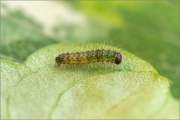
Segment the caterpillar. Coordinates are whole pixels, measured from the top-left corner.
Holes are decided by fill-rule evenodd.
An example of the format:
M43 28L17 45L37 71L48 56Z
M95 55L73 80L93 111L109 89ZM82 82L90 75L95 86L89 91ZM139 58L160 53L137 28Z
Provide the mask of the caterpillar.
M108 50L101 49L103 50L96 49L98 50L93 50L89 51L72 53L63 53L56 57L55 60L55 61L58 65L63 64L82 64L86 63L103 62L108 62L118 64L120 64L122 60L122 56L119 52Z

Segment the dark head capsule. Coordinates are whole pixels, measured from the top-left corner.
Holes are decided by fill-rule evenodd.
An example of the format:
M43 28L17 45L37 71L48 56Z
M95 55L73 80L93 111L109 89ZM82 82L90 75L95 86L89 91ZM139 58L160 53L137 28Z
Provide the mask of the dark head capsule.
M116 53L115 58L114 64L115 63L116 64L120 64L122 60L122 55L120 53Z

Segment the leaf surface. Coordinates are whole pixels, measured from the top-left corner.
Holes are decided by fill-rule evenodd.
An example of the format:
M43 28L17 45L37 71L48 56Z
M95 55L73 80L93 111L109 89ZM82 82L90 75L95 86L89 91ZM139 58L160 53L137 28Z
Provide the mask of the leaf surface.
M159 75L156 71L150 64L119 48L97 44L55 44L41 49L29 56L24 64L3 60L1 62L2 67L1 96L1 115L3 119L44 119L49 118L54 119L65 118L63 119L72 118L119 118L123 119L128 118L134 119L147 118L178 118L178 106L179 102L172 97L168 88L169 86L169 80ZM78 65L66 65L56 66L54 58L61 53L101 49L108 49L115 50L121 53L123 57L121 65L110 64L104 63L105 64L97 63Z

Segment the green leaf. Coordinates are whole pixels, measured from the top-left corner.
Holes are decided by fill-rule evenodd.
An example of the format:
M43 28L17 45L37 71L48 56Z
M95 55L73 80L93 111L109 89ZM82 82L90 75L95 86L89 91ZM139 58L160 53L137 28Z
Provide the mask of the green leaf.
M48 118L55 119L65 118L63 119L72 118L119 118L126 119L124 118L138 119L142 118L146 119L157 118L172 118L177 119L179 116L179 111L178 106L179 102L172 97L168 88L169 86L169 80L159 75L156 71L150 64L119 48L97 44L56 44L44 48L36 52L29 56L24 64L22 64L6 60L1 61L2 68L1 95L1 119L44 119ZM61 53L101 49L101 48L115 50L121 53L123 57L121 65L110 64L104 63L105 64L98 63L75 65L64 65L56 66L54 58Z
M145 1L147 2L141 1L110 1L106 2L98 1L88 1L69 2L74 8L78 9L83 12L100 25L105 24L105 28L101 27L99 28L105 30L109 30L109 32L105 33L101 36L99 33L99 39L92 39L92 41L98 41L107 40L106 43L110 45L110 40L112 41L112 45L121 45L123 49L127 50L142 58L147 61L156 68L157 71L162 75L170 79L174 83L171 87L172 94L175 98L180 99L179 92L179 87L180 89L179 82L180 77L179 70L179 64L180 58L178 57L180 45L179 47L179 31L180 33L179 24L179 4L176 0L174 1Z

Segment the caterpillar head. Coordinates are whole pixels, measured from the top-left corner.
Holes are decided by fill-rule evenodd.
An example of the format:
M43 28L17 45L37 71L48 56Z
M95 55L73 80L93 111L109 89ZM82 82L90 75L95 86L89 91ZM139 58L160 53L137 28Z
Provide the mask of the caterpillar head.
M115 63L116 64L120 64L122 60L122 55L120 53L116 53L115 58L114 64Z

